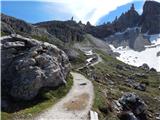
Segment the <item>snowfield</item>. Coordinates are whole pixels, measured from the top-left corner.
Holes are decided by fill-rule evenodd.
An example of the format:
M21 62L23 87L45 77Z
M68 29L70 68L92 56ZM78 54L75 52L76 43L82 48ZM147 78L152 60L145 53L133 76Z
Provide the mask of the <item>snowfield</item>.
M157 40L152 40L152 45L148 46L147 45L145 50L140 52L136 51L133 50L128 47L125 48L121 47L116 48L112 45L110 45L110 48L114 51L112 52L116 52L120 53L120 56L116 58L119 60L130 65L136 66L140 66L145 63L151 68L155 68L159 73L160 71L160 56L157 56L157 53L160 52L160 38L155 39Z

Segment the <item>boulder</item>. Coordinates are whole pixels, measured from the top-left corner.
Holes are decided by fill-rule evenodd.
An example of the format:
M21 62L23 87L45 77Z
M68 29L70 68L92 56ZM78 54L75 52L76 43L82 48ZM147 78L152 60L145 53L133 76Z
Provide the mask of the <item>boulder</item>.
M119 103L123 106L123 110L127 110L125 111L130 110L136 115L138 115L145 112L147 108L146 109L146 105L142 99L140 99L140 97L133 93L126 93L119 99Z
M122 97L120 98L119 99L115 105L114 103L114 108L117 110L118 116L121 120L146 120L147 112L147 107L143 100L137 95L134 93L124 93Z
M33 99L34 97L38 95L39 91L40 90L45 87L50 87L54 88L66 83L66 77L68 74L70 70L70 64L67 55L61 50L54 45L44 42L44 43L33 39L25 38L21 36L17 35L18 36L11 36L3 37L1 38L2 64L2 94L4 94L12 97L16 99L29 100Z
M152 68L151 67L150 72L156 72L158 71L154 68Z
M142 83L139 83L135 84L134 88L141 91L145 91L146 89L146 84Z
M141 66L139 67L145 70L149 70L150 69L148 65L145 63Z
M123 65L117 64L116 67L117 69L122 70L124 69Z
M134 76L137 77L147 79L149 77L144 73L135 73Z
M160 51L158 52L157 53L157 57L159 57L160 55Z
M130 112L125 112L121 113L118 115L120 119L121 120L138 120L135 115L131 112L129 111Z
M160 120L160 113L156 113L156 120Z

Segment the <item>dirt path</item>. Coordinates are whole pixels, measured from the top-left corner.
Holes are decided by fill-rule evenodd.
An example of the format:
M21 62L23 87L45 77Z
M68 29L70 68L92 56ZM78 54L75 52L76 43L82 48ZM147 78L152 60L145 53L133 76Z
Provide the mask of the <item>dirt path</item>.
M52 107L43 113L38 116L35 120L88 120L88 113L90 110L91 109L94 96L93 86L91 81L86 78L82 75L78 73L73 73L72 71L71 75L72 73L74 83L69 93L62 99L56 104Z
M102 62L102 58L98 55L100 54L96 54L98 58L96 62L92 63L91 66L93 66L101 62Z
M96 61L89 66L93 66L101 62L103 62L103 61L99 54L96 54L98 58L97 61ZM85 65L81 67L76 69L77 71L84 68L85 67L87 66Z

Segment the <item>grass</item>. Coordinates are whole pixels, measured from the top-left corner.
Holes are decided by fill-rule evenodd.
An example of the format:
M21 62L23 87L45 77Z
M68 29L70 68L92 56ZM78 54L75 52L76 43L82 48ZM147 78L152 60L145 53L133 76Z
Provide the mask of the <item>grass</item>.
M95 93L94 103L92 109L98 113L99 115L99 119L101 119L105 118L105 114L101 113L102 112L98 109L102 106L107 106L106 103L106 99L104 93L102 91L104 87L101 83L101 85L94 81L93 83L94 87L94 95Z
M73 79L71 75L70 74L67 78L67 85L64 85L59 87L55 90L48 90L50 91L43 93L45 92L39 93L42 95L40 95L43 100L43 102L39 102L39 100L34 100L35 103L37 101L36 105L34 105L30 107L24 109L13 113L1 112L1 116L2 120L6 120L19 119L29 119L34 116L35 116L39 113L43 111L53 105L68 93L73 84ZM30 103L28 102L27 104L32 104L32 102ZM24 101L24 103L22 102L24 104L26 103ZM26 105L22 105L24 106Z
M79 56L74 60L70 61L72 65L73 69L75 69L81 67L85 65L85 61L87 58L82 51L78 50L76 50L79 54Z
M5 36L10 34L4 33L6 32L1 31L0 36Z
M47 36L44 36L32 35L32 39L33 38L40 41L47 42L49 41Z

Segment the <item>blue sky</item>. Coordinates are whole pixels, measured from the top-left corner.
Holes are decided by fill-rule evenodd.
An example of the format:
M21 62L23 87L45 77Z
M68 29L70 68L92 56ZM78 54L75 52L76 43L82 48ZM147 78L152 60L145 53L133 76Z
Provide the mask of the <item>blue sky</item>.
M67 20L71 18L73 16L76 21L77 21L81 20L84 24L88 21L95 25L95 24L99 24L105 21L110 21L114 19L116 15L119 16L123 11L127 11L129 8L131 3L136 3L136 8L140 13L142 10L142 6L144 2L144 0L46 0L22 1L23 0L16 1L12 0L8 1L7 0L3 0L2 2L1 0L1 12L14 17L22 19L28 22L33 23L44 21L53 20ZM139 2L136 1L141 1Z
M3 1L1 5L1 9L2 13L4 13L11 16L25 20L28 22L33 23L44 21L51 20L64 20L71 19L69 18L73 15L68 12L62 11L61 12L61 8L63 8L63 5L58 3L46 2L42 2L24 1ZM54 6L54 10L53 8Z
M117 15L118 18L123 12L125 12L130 9L130 8L132 4L133 3L134 3L135 8L138 13L141 14L142 14L143 9L142 11L142 9L144 4L144 1L138 1L134 2L129 3L126 4L116 8L116 10L111 11L107 14L101 17L96 23L96 24L100 24L107 23L109 21L113 21Z

